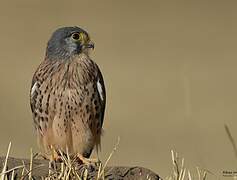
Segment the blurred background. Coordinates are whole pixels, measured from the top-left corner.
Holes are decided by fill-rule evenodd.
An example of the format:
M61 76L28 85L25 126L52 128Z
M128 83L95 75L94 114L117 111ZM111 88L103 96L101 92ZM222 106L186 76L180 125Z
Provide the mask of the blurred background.
M233 137L237 139L236 127L237 123L237 80L237 34L237 1L233 0L178 1L172 0L127 1L123 0L118 1L104 0L100 1L60 0L14 0L0 0L0 89L0 113L1 117L0 130L0 155L6 154L8 144L11 140L13 147L10 155L18 157L29 157L31 147L37 152L36 139L33 130L32 118L29 103L29 93L32 75L35 70L44 57L46 44L52 32L59 27L77 25L87 30L95 43L95 49L92 53L92 57L99 65L103 73L106 84L108 97L106 113L104 124L105 133L102 141L102 150L100 154L102 161L106 159L116 143L119 135L121 139L118 149L110 161L110 165L143 166L156 172L163 177L168 176L172 171L171 153L172 149L178 152L180 156L185 158L186 165L194 172L196 166L209 170L217 176L222 177L222 170L236 170L237 163L230 143L224 129L224 123L230 127ZM212 175L208 175L210 179L217 179Z

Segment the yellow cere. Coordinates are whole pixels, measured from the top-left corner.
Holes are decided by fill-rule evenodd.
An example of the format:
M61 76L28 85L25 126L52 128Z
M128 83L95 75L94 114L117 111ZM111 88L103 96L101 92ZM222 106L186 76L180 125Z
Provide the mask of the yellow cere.
M83 32L82 32L78 35L80 35L80 41L83 43L87 43L89 41L89 37L87 36L88 35Z

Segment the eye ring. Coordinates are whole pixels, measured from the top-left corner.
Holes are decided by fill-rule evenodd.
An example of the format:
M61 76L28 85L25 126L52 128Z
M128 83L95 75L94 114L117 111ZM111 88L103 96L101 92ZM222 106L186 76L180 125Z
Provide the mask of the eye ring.
M78 41L80 38L81 37L79 33L73 33L71 36L73 40L74 40Z

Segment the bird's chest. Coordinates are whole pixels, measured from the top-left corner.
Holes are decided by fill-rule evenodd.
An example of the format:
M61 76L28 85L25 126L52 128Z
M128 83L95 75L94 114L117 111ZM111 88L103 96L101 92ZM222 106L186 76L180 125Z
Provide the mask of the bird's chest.
M78 115L85 116L86 112L90 111L92 107L93 101L97 96L96 92L95 71L92 66L85 64L81 64L76 63L72 64L66 65L56 73L52 77L48 77L48 81L51 87L48 88L52 97L50 103L54 109L54 111L59 112L60 115L63 114L69 118L73 115Z

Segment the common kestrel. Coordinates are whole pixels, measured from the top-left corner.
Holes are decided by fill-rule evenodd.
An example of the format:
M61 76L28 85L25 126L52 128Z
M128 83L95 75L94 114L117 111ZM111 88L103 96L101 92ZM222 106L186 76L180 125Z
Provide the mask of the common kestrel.
M30 94L30 102L33 115L33 120L37 136L39 146L44 156L50 159L51 155L51 149L60 150L66 153L67 150L70 155L76 155L83 158L89 158L95 145L97 150L100 146L103 121L104 117L106 98L105 88L103 78L98 65L89 57L89 50L94 49L94 45L91 41L87 32L79 27L64 27L56 30L52 35L47 45L45 58L39 66L33 76Z

